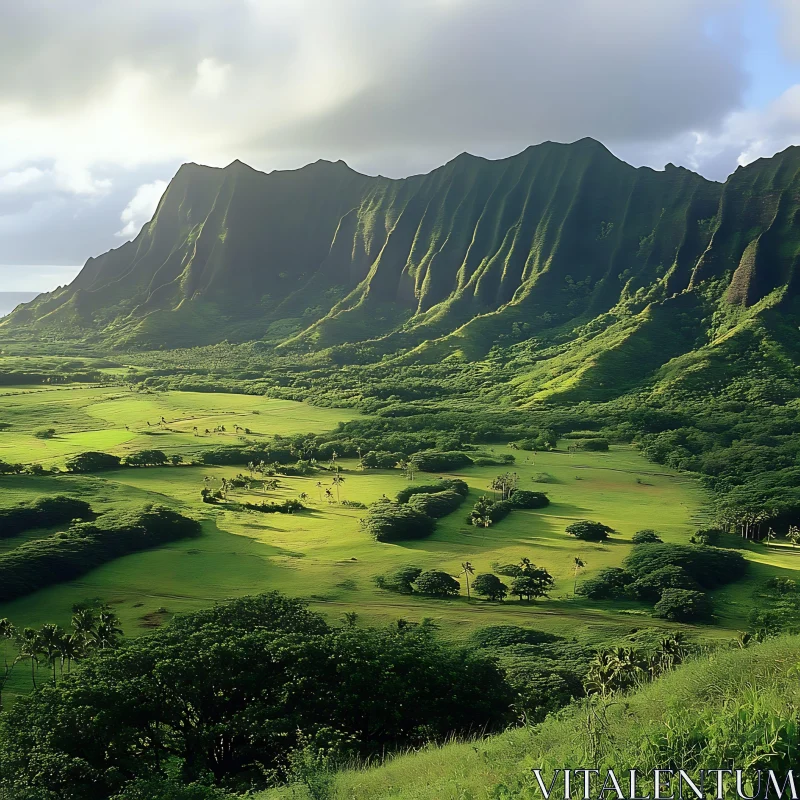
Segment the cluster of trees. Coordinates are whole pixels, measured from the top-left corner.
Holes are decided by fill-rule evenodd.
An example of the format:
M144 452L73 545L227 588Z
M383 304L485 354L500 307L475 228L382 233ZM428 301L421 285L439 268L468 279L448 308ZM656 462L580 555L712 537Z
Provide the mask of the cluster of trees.
M585 687L588 694L597 694L605 698L613 693L627 690L653 680L663 673L673 669L684 661L691 650L683 634L679 632L662 638L656 648L650 652L645 652L636 648L624 646L598 650L589 664L585 679Z
M546 596L554 584L554 580L547 570L536 566L526 557L517 564L509 565L493 565L495 572L512 578L510 587L492 573L476 574L469 560L462 563L461 575L465 577L468 600L473 593L490 601L501 602L510 594L528 602ZM454 577L440 570L424 571L421 567L406 565L384 575L377 576L375 580L379 588L404 594L417 593L433 597L454 597L460 594L461 583Z
M615 533L614 529L599 522L586 520L580 520L566 527L566 533L579 540L595 542L603 541L607 540L610 534Z
M391 542L428 537L434 530L437 518L445 516L458 508L468 493L468 485L462 479L444 479L432 484L422 484L405 487L397 494L397 502L392 502L387 498L383 498L369 507L368 512L361 521L361 528L379 542Z
M105 513L94 521L73 523L65 532L43 539L26 542L0 555L0 600L8 601L49 585L73 579L104 563L133 552L158 546L167 542L200 535L200 526L198 522L168 508L148 505L134 511Z
M645 531L644 543L637 544L625 560L622 568L606 568L594 577L584 581L577 587L577 593L593 600L606 600L627 597L654 603L654 614L666 619L684 622L709 619L713 612L712 605L705 591L738 580L745 574L748 563L739 552L712 547L670 544L651 540L653 531Z
M55 686L43 685L0 717L0 789L12 797L54 796L98 800L122 793L146 779L149 789L141 797L162 797L171 780L187 785L200 781L239 791L261 788L286 776L295 754L306 748L331 754L338 760L368 758L450 737L501 729L512 720L513 691L490 657L440 641L431 626L409 624L383 629L332 627L297 601L273 594L237 600L175 619L157 632L122 642L117 648L88 658Z
M2 693L15 667L26 661L30 663L32 688L37 689L37 671L42 665L51 672L48 677L52 685L56 685L58 678L70 673L72 665L78 663L94 652L112 649L118 644L123 633L116 615L110 607L106 605L81 604L74 607L70 631L51 623L45 624L38 629L28 627L18 630L9 619L0 619L0 645L3 651L4 663L0 676L0 709L2 709ZM14 647L15 652L10 662L5 648L9 643Z
M501 499L497 500L484 495L478 499L466 520L470 524L477 527L487 527L502 520L515 509L536 509L546 507L549 503L549 499L545 493L523 490L516 488L516 480L510 480L508 474L499 476L491 483L491 488L501 493Z
M163 466L169 464L174 466L178 466L182 464L184 460L182 456L177 454L169 456L162 451L157 449L146 449L125 456L122 460L122 465L132 467L144 467Z
M24 531L35 528L55 526L77 520L85 520L94 518L90 505L84 501L62 495L40 497L32 501L19 503L15 506L0 509L0 538L14 536Z

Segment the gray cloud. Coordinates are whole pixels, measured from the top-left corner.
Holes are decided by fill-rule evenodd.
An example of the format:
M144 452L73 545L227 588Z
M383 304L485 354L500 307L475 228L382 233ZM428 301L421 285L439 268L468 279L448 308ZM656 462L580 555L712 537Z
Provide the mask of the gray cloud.
M568 141L592 135L637 164L682 163L719 179L754 152L777 145L795 134L794 97L755 117L740 106L747 84L739 19L745 0L403 0L138 0L77 0L71 3L6 3L0 14L0 249L4 262L74 263L120 242L115 232L133 233L142 222L142 186L169 179L181 160L222 165L238 157L261 169L296 167L321 157L346 160L361 171L398 176L431 169L464 150L491 157L506 156L542 139ZM800 17L795 0L770 0L786 14L785 47L800 50Z

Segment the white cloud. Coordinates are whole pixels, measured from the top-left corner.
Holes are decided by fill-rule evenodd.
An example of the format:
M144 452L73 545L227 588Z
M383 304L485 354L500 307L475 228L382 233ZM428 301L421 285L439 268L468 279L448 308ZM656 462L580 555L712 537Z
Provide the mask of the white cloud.
M167 181L159 180L141 186L137 190L134 196L125 208L120 216L121 221L126 225L116 233L117 237L132 239L138 234L144 224L150 220L155 212L162 195L167 187Z
M197 77L194 89L195 93L202 95L213 97L219 96L224 90L226 86L231 68L231 64L223 64L212 58L205 58L197 64Z

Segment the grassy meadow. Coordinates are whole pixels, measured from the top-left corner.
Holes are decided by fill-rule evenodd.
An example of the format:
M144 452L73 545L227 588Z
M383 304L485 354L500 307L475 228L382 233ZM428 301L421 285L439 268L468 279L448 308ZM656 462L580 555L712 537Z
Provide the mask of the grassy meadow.
M604 567L619 565L630 549L630 536L641 528L655 528L667 542L687 542L693 531L707 521L707 496L695 480L649 462L629 446L614 445L609 452L515 452L520 487L546 491L552 503L543 510L517 510L491 528L474 528L465 519L471 506L503 468L472 466L451 474L468 482L471 492L461 509L438 521L436 532L427 539L391 544L373 542L358 526L364 510L326 501L323 490L331 485L332 473L323 470L309 477L280 477L276 491L233 489L229 501L280 501L306 493L308 510L291 515L238 511L201 503L200 491L206 486L215 489L245 468L189 465L116 470L95 475L2 476L0 486L4 505L48 494L67 493L88 500L97 512L153 502L170 506L202 520L203 536L117 559L74 581L48 588L0 606L0 617L8 617L19 627L47 622L68 623L73 604L98 597L113 605L127 635L137 635L161 624L174 613L196 609L230 597L275 589L305 599L332 619L353 610L364 623L385 623L401 617L416 622L428 617L441 624L447 636L461 640L477 627L496 624L524 625L597 643L644 626L675 627L652 617L648 606L631 601L595 603L573 595L576 556L586 564L577 579L588 578ZM59 466L72 453L91 449L123 454L148 447L185 455L239 440L233 426L250 427L250 437L330 430L354 413L253 396L191 393L133 393L111 388L75 387L32 390L8 389L0 397L0 420L11 425L0 433L0 459ZM492 571L492 563L517 563L522 556L547 569L557 581L550 598L529 604L510 599L502 604L467 599L462 575L462 597L447 601L379 591L374 577L406 564L458 574L467 559L478 573ZM384 495L392 498L408 481L400 470L359 470L356 460L342 460L341 500L370 504ZM753 585L749 579L717 592L720 625L699 627L704 636L728 636L746 625ZM748 545L754 578L800 568L800 551L778 546ZM604 544L576 541L564 533L565 526L578 519L597 519L618 531ZM53 534L51 528L0 541L3 551L27 540ZM46 425L57 429L55 439L37 439L32 433ZM499 445L485 449L498 455L512 451ZM435 475L417 474L415 482L429 482ZM204 433L225 425L226 433Z

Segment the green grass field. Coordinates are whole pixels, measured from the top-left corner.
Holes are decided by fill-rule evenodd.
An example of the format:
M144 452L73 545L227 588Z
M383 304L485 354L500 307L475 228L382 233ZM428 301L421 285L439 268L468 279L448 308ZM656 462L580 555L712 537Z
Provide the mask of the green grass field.
M276 492L235 490L230 501L295 498L305 491L309 510L292 515L236 511L201 503L200 492L206 483L213 489L245 468L189 466L116 470L95 476L4 476L0 480L4 505L46 494L71 493L85 498L98 511L158 501L203 520L203 537L120 558L77 580L46 589L0 607L0 613L19 626L68 622L74 603L99 597L113 604L128 635L138 635L176 614L234 596L275 589L310 600L311 606L334 619L347 611L356 611L363 622L383 623L402 617L416 622L428 616L442 624L447 635L461 640L474 628L491 624L518 624L598 642L646 626L672 627L652 617L647 606L633 602L597 603L573 596L575 556L587 564L578 580L621 562L630 549L630 536L640 528L655 528L666 541L685 542L706 519L707 497L696 481L645 461L632 447L614 446L608 453L515 452L520 487L547 491L552 503L543 511L516 511L491 529L475 528L464 521L469 509L502 467L470 467L454 474L468 482L471 494L460 510L441 520L431 538L400 544L378 544L358 527L364 511L326 502L317 482L329 487L332 475L325 470L311 477L282 477ZM59 464L68 454L85 449L107 450L120 454L148 446L184 453L238 440L232 433L195 436L192 429L250 423L260 435L326 430L353 416L344 411L249 396L192 393L132 394L108 388L74 388L36 391L12 390L0 395L0 418L13 426L0 434L0 459ZM462 561L471 561L477 573L491 571L492 562L518 562L523 555L549 570L557 582L550 598L530 604L509 600L499 605L464 596L450 601L380 591L374 577L405 563L459 574ZM344 460L341 499L369 504L385 494L391 498L408 482L399 470L359 470L356 462ZM720 625L697 628L706 636L728 636L745 625L754 582L748 579L717 593ZM751 546L747 549L757 578L800 568L800 553L784 547ZM577 542L564 533L565 526L578 519L596 519L619 531L607 544ZM62 431L55 440L36 440L30 432L48 423ZM53 533L51 529L0 542L4 551L23 540ZM504 445L486 448L498 454L510 452ZM414 480L425 483L435 476L420 474Z

